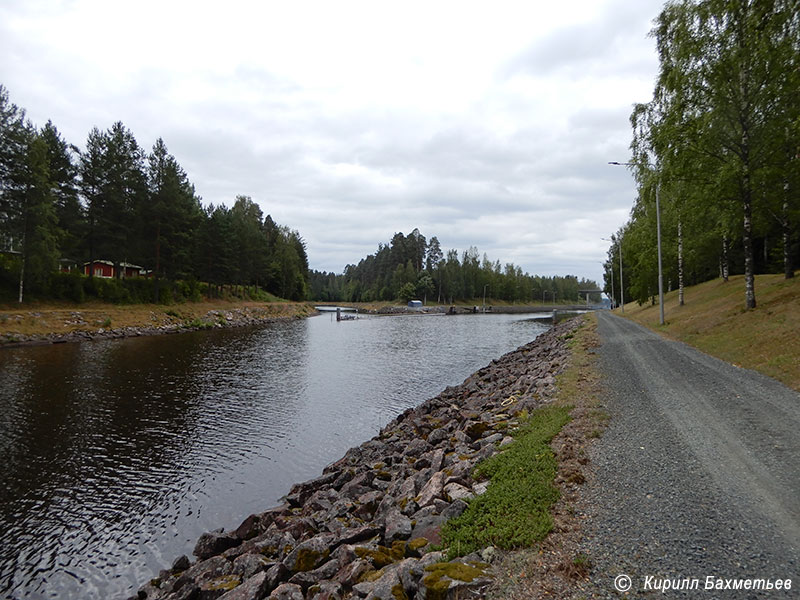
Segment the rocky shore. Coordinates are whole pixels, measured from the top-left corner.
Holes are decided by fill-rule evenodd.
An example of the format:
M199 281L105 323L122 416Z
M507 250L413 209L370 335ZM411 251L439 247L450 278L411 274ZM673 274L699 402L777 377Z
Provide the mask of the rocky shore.
M170 334L216 328L261 325L287 319L307 317L315 312L308 306L298 305L291 310L281 311L270 305L258 306L241 306L210 310L198 315L181 314L181 308L151 311L135 325L116 327L111 326L112 318L100 318L89 314L97 311L70 310L56 316L34 311L24 313L0 313L3 327L9 331L0 332L0 348L35 345L68 343L95 340ZM49 324L50 331L46 333L26 333L15 330L15 325L38 320ZM63 333L57 329L66 329Z
M473 467L511 442L517 414L551 402L556 394L555 377L567 367L571 356L567 341L580 322L576 318L558 325L526 345L490 363L462 383L399 415L372 439L348 451L344 457L325 468L321 477L294 485L280 506L248 517L233 531L216 530L202 535L194 548L195 562L183 555L131 597L140 600L221 600L302 599L333 600L345 598L388 599L432 599L481 597L492 583L493 547L448 562L440 549L442 524L465 511L469 499L485 492L489 483L472 479Z

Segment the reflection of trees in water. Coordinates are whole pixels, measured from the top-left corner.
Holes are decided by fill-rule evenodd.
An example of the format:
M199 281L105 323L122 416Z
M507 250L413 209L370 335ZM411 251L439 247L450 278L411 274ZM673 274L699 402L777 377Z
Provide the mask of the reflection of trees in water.
M0 553L0 568L9 590L21 586L36 589L34 570L42 567L49 589L61 591L76 584L67 571L88 579L113 577L113 570L153 560L146 535L175 537L177 520L198 512L196 504L210 501L203 491L204 480L246 458L254 440L269 438L270 429L284 429L295 414L289 404L300 396L283 386L273 394L274 380L303 364L303 321L256 330L225 330L66 345L14 349L5 353L0 364L0 443L5 461L0 520L13 542Z
M366 319L344 324L321 318L281 323L258 329L228 329L147 338L16 349L0 355L0 407L8 408L1 417L0 442L9 452L12 497L2 502L0 526L5 526L7 543L0 550L1 580L21 597L40 586L39 592L88 598L125 596L182 553L187 553L202 530L235 525L249 513L266 508L295 482L313 477L350 447L376 434L378 428L404 409L439 393L447 385L456 384L492 359L531 340L544 329L521 315L483 315L460 317L406 317ZM88 581L79 584L68 572Z

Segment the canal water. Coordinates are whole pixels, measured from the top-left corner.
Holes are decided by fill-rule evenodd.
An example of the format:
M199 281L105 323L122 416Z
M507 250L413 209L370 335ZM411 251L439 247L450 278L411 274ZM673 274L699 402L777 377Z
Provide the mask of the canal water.
M274 506L293 484L319 475L323 467L372 436L398 413L458 383L491 360L534 339L547 327L525 315L426 316L374 317L338 323L329 314L257 328L217 330L172 335L0 350L0 454L3 463L0 486L0 597L16 599L61 598L125 598L181 554L189 554L201 532L220 527L234 528L249 514Z

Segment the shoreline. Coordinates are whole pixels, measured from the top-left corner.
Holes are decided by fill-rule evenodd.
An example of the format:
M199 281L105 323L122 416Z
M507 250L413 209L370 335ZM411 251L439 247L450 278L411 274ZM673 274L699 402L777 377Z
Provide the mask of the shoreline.
M588 306L584 304L572 305L563 304L547 305L538 304L524 305L495 305L487 304L484 308L483 304L457 304L427 305L420 308L413 308L402 305L378 305L371 303L341 303L315 302L314 307L338 307L355 309L359 314L378 315L427 314L515 314L565 312L578 312L598 309L593 305Z
M556 379L571 363L570 341L582 320L572 318L472 374L460 385L451 387L397 416L375 437L349 450L341 459L326 467L318 478L294 485L278 507L250 516L233 531L216 530L202 535L194 548L195 562L183 555L131 597L143 600L190 598L237 600L271 598L435 598L481 594L493 584L492 565L498 551L492 547L449 561L440 549L442 524L466 510L468 500L486 493L488 481L475 481L471 475L474 465L496 454L508 443L521 415L552 403L557 395Z
M278 321L304 318L317 314L312 305L308 303L217 302L187 303L169 306L157 305L97 305L93 304L54 308L27 308L23 310L0 309L0 349L39 345L71 343L97 340L172 334L209 329L264 325Z

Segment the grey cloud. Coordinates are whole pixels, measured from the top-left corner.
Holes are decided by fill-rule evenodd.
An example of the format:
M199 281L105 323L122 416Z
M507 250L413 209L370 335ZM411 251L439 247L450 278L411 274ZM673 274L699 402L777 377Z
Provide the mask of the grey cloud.
M606 250L583 250L586 240L607 236L618 227L632 201L633 187L629 172L605 163L628 157L630 103L644 99L631 97L622 108L594 108L589 97L583 110L536 127L529 125L530 97L498 82L480 97L465 101L450 113L425 109L328 101L326 93L272 73L249 56L222 72L167 71L167 67L133 70L118 88L87 65L71 64L48 49L6 35L4 12L0 10L0 49L9 60L0 69L14 101L27 108L38 125L51 117L70 142L82 145L92 125L104 128L121 119L147 150L159 135L186 170L205 202L232 204L235 194L249 195L280 223L298 229L307 242L312 268L337 271L372 252L396 231L410 232L416 226L427 236L438 235L443 247L464 250L471 245L503 264L512 261L531 273L597 275ZM644 37L648 23L661 6L653 0L631 3L614 0L603 17L590 25L579 24L531 42L527 49L496 70L502 77L556 74L553 89L570 78L602 79L652 72L652 56L637 50L653 46ZM491 129L493 115L510 124L504 131Z
M663 3L659 0L641 0L633 3L623 0L607 3L601 18L591 22L580 22L568 27L554 30L542 38L533 41L531 45L500 68L499 75L504 78L520 74L543 76L562 70L577 74L591 70L594 76L601 72L618 73L620 64L632 72L650 72L650 63L638 56L630 54L630 44L626 43L626 38L633 36L644 46L645 34L649 31L651 22L657 15Z

